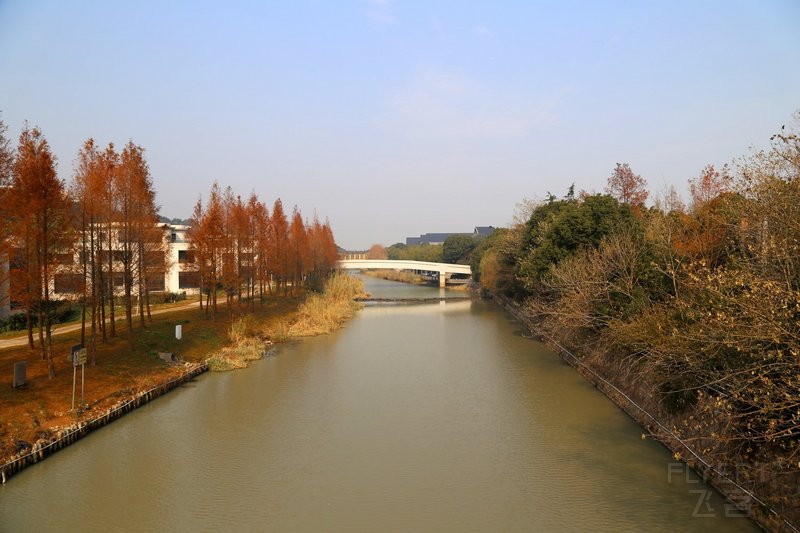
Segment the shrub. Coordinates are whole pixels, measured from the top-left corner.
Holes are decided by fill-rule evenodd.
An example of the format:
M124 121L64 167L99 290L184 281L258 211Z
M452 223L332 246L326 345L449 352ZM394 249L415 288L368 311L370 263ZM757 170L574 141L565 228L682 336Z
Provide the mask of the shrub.
M70 321L78 318L80 313L80 307L72 304L71 302L63 300L51 301L49 307L51 315L51 324L55 325ZM27 321L25 313L19 312L10 315L4 318L0 318L0 331L19 331L27 329ZM33 327L37 327L38 323L38 318L35 310L31 317Z
M229 329L229 338L235 342L241 342L248 338L258 336L260 332L252 315L245 315L233 321Z
M170 292L151 292L149 295L149 300L151 304L176 303L176 302L186 300L187 296L185 291L181 291L176 293Z

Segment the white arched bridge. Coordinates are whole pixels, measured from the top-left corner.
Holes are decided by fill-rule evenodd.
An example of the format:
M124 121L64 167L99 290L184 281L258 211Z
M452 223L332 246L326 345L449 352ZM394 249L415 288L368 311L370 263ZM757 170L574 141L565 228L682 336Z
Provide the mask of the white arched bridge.
M454 274L465 274L471 277L471 269L469 265L406 260L379 260L357 259L340 259L337 264L339 268L343 269L364 270L376 269L409 270L438 273L440 287L444 287L448 279Z

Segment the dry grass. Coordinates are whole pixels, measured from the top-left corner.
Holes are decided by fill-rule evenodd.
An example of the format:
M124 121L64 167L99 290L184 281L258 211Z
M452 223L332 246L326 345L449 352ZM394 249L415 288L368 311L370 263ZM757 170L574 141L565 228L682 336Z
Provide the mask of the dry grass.
M226 347L206 360L210 371L225 371L247 367L249 362L261 359L269 346L270 342L262 340L257 337L242 339L232 346Z
M368 270L363 272L364 274L386 280L414 284L424 285L430 282L423 277L410 271L401 271L385 269L381 269L377 270Z
M327 282L323 293L310 295L298 310L296 318L288 325L286 333L291 337L300 337L321 335L329 333L339 328L347 320L353 317L361 305L353 300L364 295L362 281L343 273L335 273Z
M282 321L278 321L263 328L264 334L268 339L275 343L285 343L291 341L291 336L289 330L289 321L284 320Z
M250 314L235 319L231 324L229 330L229 338L234 342L238 343L249 338L260 335L261 332L254 316Z
M206 359L210 371L227 371L247 367L249 362L261 359L272 342L266 339L263 333L264 326L257 323L255 316L248 314L233 320L228 330L228 337L233 344L224 347Z
M269 322L259 324L252 315L245 315L234 320L229 327L228 336L233 345L224 347L207 359L210 371L225 371L247 367L250 362L262 358L269 346L275 343L287 342L293 338L327 334L339 328L342 324L353 316L362 305L353 300L363 295L363 282L343 273L336 273L327 280L323 294L310 294L300 306L293 319Z

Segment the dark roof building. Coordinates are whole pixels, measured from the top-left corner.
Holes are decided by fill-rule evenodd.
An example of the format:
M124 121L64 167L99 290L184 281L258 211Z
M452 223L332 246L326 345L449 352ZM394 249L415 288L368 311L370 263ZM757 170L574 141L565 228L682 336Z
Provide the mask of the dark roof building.
M418 237L409 237L405 240L407 245L431 244L431 245L438 244L443 244L448 237L452 235L469 235L464 233L426 233Z
M495 228L491 226L479 226L475 228L473 234L474 237L482 238L490 236L495 230Z
M473 233L427 233L423 234L418 237L406 237L406 245L415 245L428 244L432 245L443 244L449 236L455 235L474 236L472 237L482 238L492 234L495 228L491 226L478 226L480 227L475 227Z

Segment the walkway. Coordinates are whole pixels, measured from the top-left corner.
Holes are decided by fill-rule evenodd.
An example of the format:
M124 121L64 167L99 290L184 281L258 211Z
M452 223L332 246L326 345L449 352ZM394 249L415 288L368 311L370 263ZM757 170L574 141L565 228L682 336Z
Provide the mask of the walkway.
M27 333L22 336L4 339L0 339L0 349L11 347L22 346L27 345L28 340ZM51 335L54 336L80 330L81 326L80 322L57 327L51 329ZM151 315L163 314L187 309L198 305L199 301L194 301L183 305L151 311ZM115 317L116 322L124 321L124 312L122 316ZM38 336L36 328L34 331L34 340L38 343ZM139 315L134 315L137 319ZM87 332L89 327L87 322ZM105 320L108 323L110 319Z

